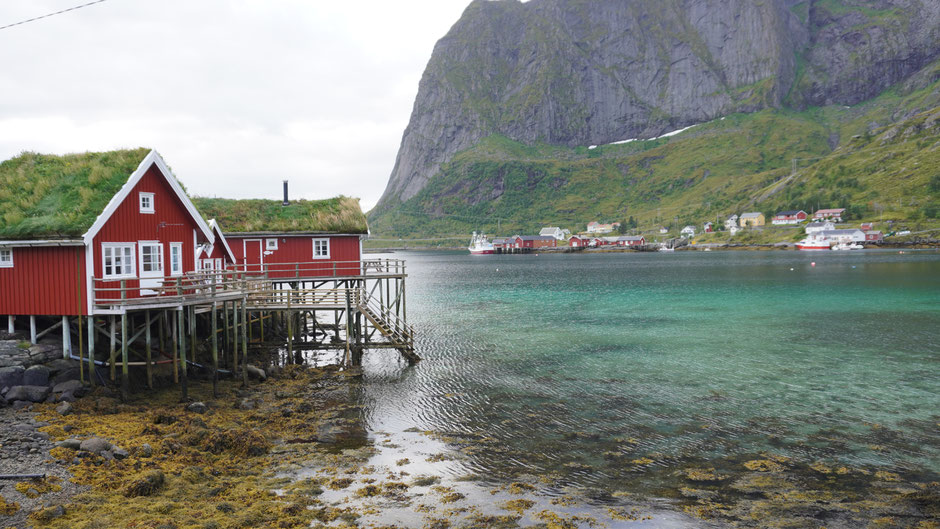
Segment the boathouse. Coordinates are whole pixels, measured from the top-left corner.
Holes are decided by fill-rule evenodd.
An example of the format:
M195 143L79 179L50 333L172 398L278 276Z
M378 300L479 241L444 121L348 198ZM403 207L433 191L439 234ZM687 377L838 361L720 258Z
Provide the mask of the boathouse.
M786 225L799 224L807 219L807 212L800 210L790 210L779 212L772 218L772 225Z
M0 314L8 315L8 328L13 329L15 317L29 316L32 342L37 339L36 316L62 317L63 334L67 341L68 317L93 314L93 294L101 298L132 298L158 294L164 282L195 270L198 250L213 245L215 237L159 154L149 148L56 156L26 153L0 165L0 182L5 192L16 193L17 200L6 200L0 215L0 245L12 258L11 265L0 269Z
M870 231L865 232L865 242L882 242L884 239L883 232L879 231L870 230Z
M517 235L513 237L514 243L514 247L520 249L534 249L546 247L557 247L557 239L551 236L525 236Z
M345 197L322 200L284 200L204 198L196 197L195 202L203 214L216 220L225 230L225 239L233 254L237 270L265 275L270 278L355 276L361 273L362 239L369 233L366 224L357 220L360 210L357 199Z
M616 244L620 246L637 247L645 245L646 243L645 237L641 236L621 236L616 239Z

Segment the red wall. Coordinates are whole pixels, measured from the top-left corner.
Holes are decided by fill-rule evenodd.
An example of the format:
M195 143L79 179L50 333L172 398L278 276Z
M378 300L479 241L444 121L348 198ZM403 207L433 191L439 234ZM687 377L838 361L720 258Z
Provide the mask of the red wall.
M101 242L120 242L159 241L163 243L164 276L170 278L170 242L181 242L183 250L183 273L195 271L193 230L197 231L198 243L205 242L205 237L194 220L155 165L149 169L95 237L93 242L94 256L94 278L102 278L103 268ZM138 192L154 192L154 214L140 213ZM94 287L120 288L120 281L101 282L95 280ZM120 298L120 293L116 292L98 293L95 299ZM138 288L139 282L134 279L128 279L125 284L129 288ZM135 245L136 273L140 272L139 252ZM136 291L127 297L136 297Z
M83 245L74 247L23 247L13 248L14 267L10 268L0 268L0 314L23 315L75 315L87 313L85 302L84 287L85 254Z
M358 235L329 235L315 236L309 235L297 236L286 234L276 236L244 236L240 234L228 234L227 240L240 265L245 265L245 241L261 239L262 250L265 254L262 259L269 277L296 277L298 273L295 268L295 263L299 263L299 276L306 277L360 275L360 240ZM313 259L313 242L315 238L330 238L330 259ZM267 238L278 238L278 250L264 250ZM256 267L249 267L249 271L261 271Z

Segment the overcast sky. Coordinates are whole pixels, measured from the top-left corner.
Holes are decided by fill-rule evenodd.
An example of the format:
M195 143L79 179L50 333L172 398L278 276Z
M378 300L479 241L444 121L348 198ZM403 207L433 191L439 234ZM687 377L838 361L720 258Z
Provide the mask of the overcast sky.
M372 207L383 191L412 108L420 77L435 44L459 17L470 0L427 0L336 2L313 0L108 0L99 4L0 31L0 159L7 159L25 150L56 154L142 146L157 148L192 194L205 196L279 198L282 179L289 179L293 198L325 198L341 194L360 197L364 211ZM0 0L0 26L82 4L91 0Z

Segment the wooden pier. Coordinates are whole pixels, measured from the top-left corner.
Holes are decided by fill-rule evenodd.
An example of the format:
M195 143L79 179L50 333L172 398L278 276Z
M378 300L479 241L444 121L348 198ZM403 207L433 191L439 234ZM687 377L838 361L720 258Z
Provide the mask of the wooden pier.
M248 380L248 350L274 346L285 347L288 360L303 350L341 350L345 366L361 365L364 352L370 349L396 349L410 365L420 360L414 351L414 330L407 322L405 287L406 273L404 261L383 259L333 263L326 267L316 262L245 266L235 266L228 270L189 273L162 281L159 286L129 286L127 280L93 278L93 313L82 326L81 317L63 317L63 347L83 363L83 377L104 367L116 383L119 370L124 395L129 391L129 368L146 368L147 386L152 387L155 367L171 364L172 375L186 396L188 372L192 369L207 370L215 383L221 374ZM71 343L72 335L78 335L77 350ZM96 377L88 376L91 385Z

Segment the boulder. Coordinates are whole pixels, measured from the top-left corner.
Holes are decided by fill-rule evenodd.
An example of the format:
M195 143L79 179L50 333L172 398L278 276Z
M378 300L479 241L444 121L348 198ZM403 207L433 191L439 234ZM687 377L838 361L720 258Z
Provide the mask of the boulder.
M67 391L58 396L58 401L61 402L72 402L76 401L74 393L71 391Z
M193 402L187 406L187 410L191 412L200 414L205 413L208 409L205 403L201 402Z
M249 376L263 381L267 379L267 375L264 370L257 367L249 364L246 368Z
M76 450L80 449L82 441L78 439L71 438L58 442L55 446L65 448Z
M93 437L88 439L83 440L80 445L80 449L92 453L99 454L110 449L112 445L106 440L97 437Z
M53 388L52 392L59 394L66 392L72 392L73 394L77 391L83 388L82 383L78 380L72 379L56 384Z
M73 407L71 403L67 402L61 402L56 408L56 412L64 416L70 415L73 411Z
M138 448L137 453L137 457L143 457L148 458L152 456L153 452L151 445L145 443Z
M118 447L113 447L112 453L115 459L121 460L127 458L130 454L125 450Z
M28 401L18 400L13 402L11 406L13 410L19 410L24 409L29 407L33 404L32 403Z
M71 380L76 380L80 379L81 375L81 370L77 367L73 367L66 370L64 370L54 375L51 379L51 383L54 385Z
M0 396L0 408L3 408L7 406L8 404L8 402L4 397Z
M49 368L43 365L34 365L25 370L23 374L23 386L44 386L48 385L50 372Z
M25 369L20 366L12 366L8 367L0 368L0 388L5 387L10 387L23 385L23 376Z
M43 402L50 394L52 389L47 386L23 385L12 387L7 393L5 397L8 401L14 401Z

